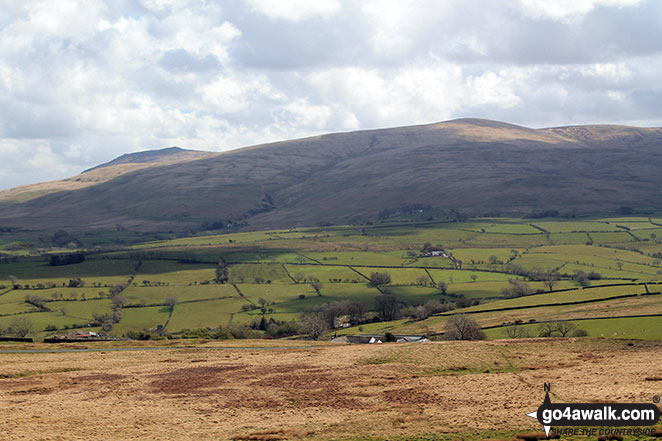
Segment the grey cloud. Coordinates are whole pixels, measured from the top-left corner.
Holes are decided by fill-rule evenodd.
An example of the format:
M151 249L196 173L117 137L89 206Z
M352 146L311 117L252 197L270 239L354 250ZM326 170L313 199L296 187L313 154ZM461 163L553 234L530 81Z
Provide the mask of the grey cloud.
M183 49L176 49L165 51L157 63L165 69L172 72L200 72L220 68L220 61L214 56L209 54L202 56L196 56Z
M130 151L175 145L201 149L221 149L333 131L417 123L464 116L491 118L534 127L583 123L647 121L662 125L662 87L658 84L662 71L662 2L648 0L635 7L597 7L578 20L564 21L529 17L512 2L465 0L451 2L415 1L402 17L379 17L388 2L375 2L376 16L363 11L369 0L344 0L342 10L330 16L315 16L299 21L268 18L241 1L210 2L191 0L164 6L139 0L107 0L98 9L99 22L85 31L58 30L57 26L43 30L31 25L12 29L17 20L27 20L23 6L0 7L0 150L23 164L19 170L0 163L0 188L64 176ZM30 158L47 154L55 167L46 171ZM220 26L238 28L236 37L225 38ZM347 82L348 69L357 77ZM379 37L388 40L381 48Z

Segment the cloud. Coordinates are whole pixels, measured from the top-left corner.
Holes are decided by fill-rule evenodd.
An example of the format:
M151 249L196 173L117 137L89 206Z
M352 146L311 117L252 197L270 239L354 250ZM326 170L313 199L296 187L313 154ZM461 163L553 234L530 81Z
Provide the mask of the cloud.
M307 0L280 0L276 1L268 0L248 0L254 11L261 13L273 19L283 19L293 21L299 21L318 16L328 18L334 15L340 11L342 7L340 1L336 0L317 0L313 1Z
M535 19L547 19L569 23L580 21L590 12L597 7L628 7L635 6L641 3L641 0L518 0L517 3L519 7L523 9L524 14Z
M658 83L662 68L662 29L659 25L662 3L651 0L511 0L502 3L489 0L417 0L406 3L396 0L247 0L243 2L211 2L204 0L6 0L0 3L0 155L0 188L68 176L127 152L171 146L220 151L242 146L336 131L423 123L468 116L496 119L535 127L587 123L642 123L662 126L662 86Z

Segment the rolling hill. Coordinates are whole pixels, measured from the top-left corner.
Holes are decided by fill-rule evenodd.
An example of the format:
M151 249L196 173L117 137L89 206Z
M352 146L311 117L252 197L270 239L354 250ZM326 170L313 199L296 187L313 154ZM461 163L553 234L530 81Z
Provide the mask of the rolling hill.
M476 119L461 119L433 124L332 134L214 153L167 149L124 156L66 180L0 191L0 227L40 232L58 229L84 230L125 228L140 231L170 230L187 231L198 228L204 222L229 221L245 223L250 228L285 227L329 222L342 223L375 218L379 212L418 203L435 208L454 208L474 215L497 212L523 214L544 210L556 210L567 215L616 211L622 206L651 210L662 210L662 178L659 172L662 165L662 129L601 125L532 129L500 122Z

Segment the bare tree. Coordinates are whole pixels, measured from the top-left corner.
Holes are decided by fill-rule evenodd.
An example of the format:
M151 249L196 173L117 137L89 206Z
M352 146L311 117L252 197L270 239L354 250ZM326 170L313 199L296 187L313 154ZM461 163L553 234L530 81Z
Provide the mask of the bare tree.
M547 273L546 273L544 277L544 282L547 287L548 287L550 292L552 291L555 284L559 281L560 277L559 273L555 271L551 271Z
M172 296L165 299L165 304L171 311L174 310L174 307L177 303L177 298L173 296Z
M554 324L554 330L559 333L562 337L566 337L567 336L573 331L576 329L576 325L570 322L564 321L559 321L555 323Z
M321 291L320 291L323 285L322 284L319 280L312 280L310 283L311 287L314 289L318 296L322 296Z
M403 303L399 301L395 295L390 293L384 293L386 294L378 295L375 299L375 305L380 317L384 321L389 321L394 320L397 316L398 312L402 309Z
M301 321L301 331L307 335L314 340L317 340L324 334L329 330L328 322L321 314L312 312L303 315Z
M509 338L528 338L530 335L528 331L524 327L515 325L510 325L512 326L507 326L505 329L506 333Z
M527 295L531 294L532 290L526 282L516 279L509 279L510 287L502 289L502 294L509 297L518 297Z
M556 330L553 324L551 323L542 323L538 328L538 336L541 337L552 337L554 333Z
M468 317L464 314L458 314L450 317L445 324L445 338L448 340L482 340L486 339L486 336L476 321Z
M418 285L427 286L429 281L429 278L425 276L421 276L416 279L416 282Z
M126 299L123 297L119 295L114 295L111 300L115 308L121 308L125 303Z
M8 328L8 333L14 335L18 337L24 337L30 333L33 327L33 323L28 319L24 317L17 317L12 320Z

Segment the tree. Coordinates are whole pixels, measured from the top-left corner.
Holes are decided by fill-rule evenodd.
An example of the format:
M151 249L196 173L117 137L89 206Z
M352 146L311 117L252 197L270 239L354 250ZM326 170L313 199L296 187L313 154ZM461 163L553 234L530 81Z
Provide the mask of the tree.
M509 279L510 287L502 289L502 294L509 297L518 297L527 295L531 294L532 290L526 282L516 279Z
M304 274L300 272L298 272L294 274L293 277L296 283L300 283L304 277Z
M414 320L418 321L423 320L429 317L430 312L429 311L425 306L417 306L411 310L411 314L410 317Z
M591 285L589 278L585 272L581 271L577 271L574 277L578 284L579 283L582 287L586 287Z
M382 273L378 272L373 272L370 277L370 284L373 286L377 287L390 284L391 282L391 277L389 273L385 272Z
M416 282L418 285L427 286L428 282L429 282L429 278L425 276L419 276L416 280Z
M86 284L85 283L81 278L73 278L75 279L70 279L68 285L70 287L82 287Z
M365 311L365 307L362 302L354 301L349 301L347 305L347 313L350 317L350 322L353 324L358 324L363 322L364 318Z
M17 317L12 320L8 328L8 333L20 337L24 337L30 333L32 329L33 325L32 321L24 317Z
M328 324L324 317L318 313L312 312L303 315L301 319L301 332L307 335L314 340L317 340L324 334L329 330Z
M395 295L390 293L387 293L379 295L375 298L375 305L380 317L384 321L390 321L395 319L402 308L403 307L403 303L399 301Z
M621 261L617 261L616 264L618 268L619 271L621 271L623 267L623 263Z
M215 279L216 283L223 284L228 282L229 278L228 273L228 269L226 261L222 258L220 258L217 266L216 273L216 277Z
M123 297L119 295L114 295L111 300L114 306L114 308L121 308L125 303L126 299Z
M560 277L559 273L555 271L550 271L545 274L544 278L544 282L547 287L548 287L550 292L552 291L555 284L559 281Z
M458 314L450 317L445 324L445 333L444 335L447 340L482 340L486 339L486 336L476 321L468 317L464 314Z
M529 337L529 333L524 327L515 325L510 325L512 326L507 326L505 329L506 333L509 338L527 338Z
M258 302L263 309L266 306L267 302L267 300L263 298L260 298L259 297Z
M488 262L491 264L496 264L498 261L498 259L496 255L490 255L488 259Z
M443 281L439 281L437 284L437 288L440 290L443 295L446 295L447 291L447 284Z
M320 291L323 285L322 284L319 280L312 280L310 283L311 287L315 290L318 296L322 296L321 291Z
M19 280L16 276L12 275L9 275L8 278L12 284L12 285L14 289L18 289L20 286L18 282Z
M177 298L173 296L171 296L165 299L165 305L171 310L169 311L173 311L175 306L177 303Z
M559 333L561 337L565 337L570 334L570 333L576 329L576 327L573 323L565 321L559 321L555 323L554 324L554 330Z
M542 323L538 328L538 336L541 337L552 337L555 331L555 326L551 323Z
M474 283L477 279L477 276L475 274L471 274L470 278L471 278Z

